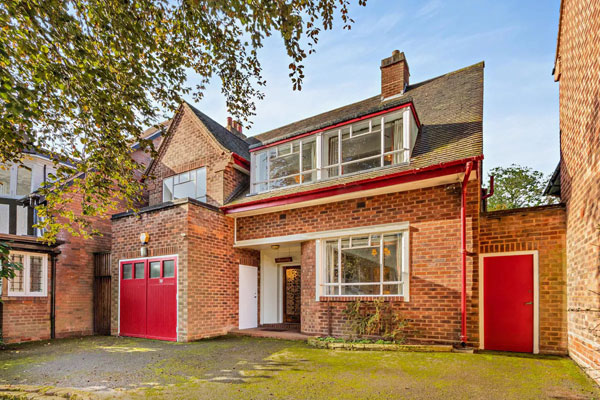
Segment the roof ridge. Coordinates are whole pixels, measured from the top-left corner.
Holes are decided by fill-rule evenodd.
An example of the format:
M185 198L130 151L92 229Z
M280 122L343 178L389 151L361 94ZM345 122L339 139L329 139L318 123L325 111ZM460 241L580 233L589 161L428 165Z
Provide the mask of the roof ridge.
M350 103L316 114L288 123L249 137L254 138L262 142L271 142L281 135L270 137L268 135L279 130L284 130L294 125L305 123L312 119L324 116L328 114L333 114L343 109L350 108L353 106L381 99L381 94L377 94L358 101ZM474 64L454 70L438 76L409 85L403 95L401 96L393 102L394 104L403 99L410 102L410 90L418 87L436 80L472 69L485 66L484 60ZM295 134L288 133L287 135L282 135L280 137L294 136ZM389 100L386 104L393 104ZM257 144L251 144L251 148Z

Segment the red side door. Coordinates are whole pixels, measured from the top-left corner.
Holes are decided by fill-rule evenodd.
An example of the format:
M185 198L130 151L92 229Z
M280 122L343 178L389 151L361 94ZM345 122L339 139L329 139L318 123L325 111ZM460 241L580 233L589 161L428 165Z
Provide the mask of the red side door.
M176 275L177 267L175 258L162 258L160 259L144 259L120 263L121 272L120 301L120 335L127 336L176 341L177 337L177 292Z
M146 333L146 263L143 259L138 261L120 263L121 273L120 304L120 335L138 337L145 337Z
M491 256L484 257L484 297L484 348L490 350L521 352L533 352L534 297L533 265L534 261L533 254L521 255Z
M148 262L149 268L149 276L147 290L147 338L166 340L176 340L177 307L176 300L176 261L173 259L153 259Z

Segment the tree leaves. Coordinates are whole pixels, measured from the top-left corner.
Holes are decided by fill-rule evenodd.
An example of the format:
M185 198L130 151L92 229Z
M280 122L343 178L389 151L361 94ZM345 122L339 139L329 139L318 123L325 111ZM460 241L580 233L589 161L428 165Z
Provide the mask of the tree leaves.
M537 206L547 204L554 204L558 201L552 197L542 195L549 178L539 171L534 170L530 168L513 164L509 167L495 167L490 170L489 175L494 176L495 186L494 195L488 199L488 211Z
M332 28L334 20L339 17L347 29L353 21L348 16L349 0L129 0L0 0L0 164L19 163L24 152L36 152L54 158L57 167L54 184L39 190L45 202L37 207L46 241L53 242L61 229L83 236L93 235L92 218L112 213L120 206L135 208L142 190L134 175L141 167L130 158L131 146L138 142L143 150L155 154L152 143L141 138L143 127L153 125L170 117L180 103L182 94L191 93L195 99L200 99L205 86L213 77L223 81L222 91L231 115L246 121L255 114L254 101L264 96L260 88L265 85L257 50L262 47L264 38L278 33L290 58L290 78L294 89L300 90L304 77L302 61L314 50L320 31ZM193 88L186 82L188 70L200 75L200 83Z

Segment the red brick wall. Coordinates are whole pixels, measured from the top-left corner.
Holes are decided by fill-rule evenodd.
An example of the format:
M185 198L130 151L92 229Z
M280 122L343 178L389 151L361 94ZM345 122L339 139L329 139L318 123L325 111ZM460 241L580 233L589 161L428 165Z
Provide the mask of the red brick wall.
M596 328L600 323L600 289L600 276L599 272L600 258L600 209L598 201L600 194L600 3L582 0L562 0L559 38L557 72L560 76L561 186L562 199L567 205L567 273L569 352L572 358L586 369L600 383L600 330Z
M189 255L187 285L188 295L188 341L227 333L231 329L238 327L238 309L239 265L260 266L260 255L259 251L234 249L233 245L234 221L220 213L197 206L189 208L188 219L188 249ZM257 299L259 305L261 300Z
M484 213L480 221L480 253L494 253L537 250L539 259L540 305L540 353L546 353L565 354L567 349L566 292L566 216L564 206L558 205L515 210L500 211Z
M110 251L111 245L111 224L108 218L92 218L93 226L103 235L88 239L62 231L58 235L57 240L65 242L57 248L62 253L57 256L56 271L56 303L55 332L57 338L93 334L93 286L94 274L93 253ZM7 297L7 283L3 291L3 311L2 334L6 342L17 342L50 338L51 264L49 259L48 264L47 297ZM81 198L76 196L70 206L77 216L81 211Z
M222 205L224 201L237 187L237 183L249 179L247 175L237 176L232 166L232 158L231 153L221 147L198 119L190 108L184 104L173 122L173 126L170 134L162 145L157 159L150 173L157 178L148 180L149 205L162 204L162 180L167 177L187 171L203 167L207 167L207 203L214 205Z
M183 203L179 205L117 219L113 221L112 289L112 334L118 334L118 264L120 259L138 258L139 254L139 233L148 231L150 238L148 246L149 256L178 254L178 282L179 288L178 311L178 341L186 341L223 334L236 327L238 322L238 282L239 264L259 266L259 253L255 251L233 249L233 220L216 211L194 203Z
M2 328L2 340L6 343L11 343L38 340L50 339L50 289L48 288L48 296L44 297L8 297L8 282L4 280L2 303L0 306L2 309L2 323L0 324ZM50 257L48 257L48 286L50 283Z
M395 308L411 321L412 339L443 343L457 343L460 336L460 294L461 290L460 215L461 193L459 183L442 186L357 199L249 217L238 218L238 240L269 237L399 222L410 222L410 302L405 302L400 298L393 299ZM331 319L333 334L347 334L343 311L348 303L348 299L315 302L315 257L314 242L304 242L302 248L302 332L328 334ZM478 344L477 275L478 222L479 208L479 181L472 181L468 187L467 232L468 310L468 331L470 344ZM365 202L365 208L357 208L358 202ZM280 219L280 214L286 214L286 219Z

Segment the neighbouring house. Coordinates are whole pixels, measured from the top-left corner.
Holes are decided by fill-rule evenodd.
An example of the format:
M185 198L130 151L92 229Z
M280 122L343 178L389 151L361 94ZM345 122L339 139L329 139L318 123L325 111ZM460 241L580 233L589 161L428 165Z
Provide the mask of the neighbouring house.
M111 283L111 333L117 335L187 341L253 328L294 329L307 334L340 335L349 334L344 312L350 301L383 299L410 321L409 341L466 344L486 349L566 354L565 271L565 211L562 205L484 213L485 196L482 188L484 63L480 63L421 82L412 83L405 53L395 51L381 62L381 94L249 138L244 135L239 124L230 120L225 128L191 105L183 103L173 117L156 158L148 166L148 205L137 212L124 212L112 216Z
M567 235L566 239L567 281L568 350L571 357L588 372L591 377L600 383L600 207L600 10L600 5L596 2L577 0L563 0L561 4L556 56L553 74L555 81L559 82L560 132L560 162L546 190L546 194L558 195L566 205Z
M60 233L55 244L49 246L37 240L43 233L33 226L37 223L37 215L29 199L48 180L48 176L56 171L55 161L42 154L26 153L21 164L0 166L0 241L10 244L12 260L22 264L23 268L13 280L0 280L0 340L6 343L85 335L110 333L110 271L109 264L111 245L111 218L94 218L93 225L103 235L87 240L64 231ZM155 147L159 147L164 129L151 128L143 135L154 142ZM151 162L146 153L134 146L132 157L145 166ZM74 199L70 206L76 214L81 212L81 199ZM168 127L168 121L161 125Z

